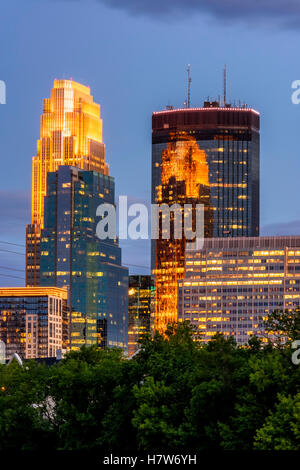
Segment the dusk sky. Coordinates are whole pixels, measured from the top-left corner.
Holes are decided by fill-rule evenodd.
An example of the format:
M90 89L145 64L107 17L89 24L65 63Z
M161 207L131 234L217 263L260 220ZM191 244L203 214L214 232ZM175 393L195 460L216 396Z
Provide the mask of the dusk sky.
M0 206L0 285L23 285L25 247L3 244L7 242L25 245L25 225L30 222L31 161L36 151L43 97L48 97L55 78L71 78L89 86L96 102L101 103L106 159L110 166L110 174L115 177L117 194L126 195L132 200L149 201L151 181L151 113L163 109L167 104L181 107L186 98L186 64L191 64L192 81L191 102L192 107L200 106L207 96L216 97L222 93L223 65L228 64L228 99L246 102L261 113L261 234L300 234L299 190L300 151L299 147L300 107L291 103L291 83L300 78L300 5L298 1L276 0L227 0L70 0L7 0L1 2L0 19L0 79L5 81L7 89L6 105L0 105L0 147L1 169ZM147 273L150 262L149 244L145 242L122 242L124 265L140 265L144 268L131 268L131 272ZM15 254L1 251L5 249L22 254Z

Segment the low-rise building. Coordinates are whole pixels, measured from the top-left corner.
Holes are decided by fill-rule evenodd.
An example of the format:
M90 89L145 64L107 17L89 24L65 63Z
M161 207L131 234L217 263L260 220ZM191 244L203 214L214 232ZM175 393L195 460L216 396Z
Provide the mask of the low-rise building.
M67 304L67 298L68 294L66 289L53 287L18 287L14 288L0 288L0 339L5 345L6 360L16 353L23 359L31 359L53 357L59 356L69 349L69 336L70 316Z

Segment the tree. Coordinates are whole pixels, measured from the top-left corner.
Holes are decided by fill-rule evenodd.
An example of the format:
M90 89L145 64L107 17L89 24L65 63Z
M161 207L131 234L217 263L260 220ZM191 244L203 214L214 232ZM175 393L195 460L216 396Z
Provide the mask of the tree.
M292 397L291 395L287 396L279 395L279 400L274 411L270 412L263 425L257 432L255 438L254 448L258 450L300 450L300 393L298 393Z
M292 352L291 342L298 334L298 311L292 318L276 313L268 318L270 331L277 331L291 339L286 343L266 343L254 337L250 339L248 346L240 347L231 339L217 333L208 344L196 340L195 328L187 323L169 325L164 335L155 332L154 337L146 336L142 338L140 351L132 360L127 360L118 349L101 350L96 347L84 347L79 351L72 351L59 363L51 366L25 361L22 368L16 362L0 366L0 450L29 449L36 450L77 449L132 455L138 450L142 452L183 452L209 450L299 449L300 368L291 361Z
M264 329L269 333L267 337L278 347L285 347L286 343L289 343L295 340L300 339L300 309L298 308L293 311L284 310L276 310L271 314L268 317L264 323Z
M27 362L25 367L20 367L15 360L9 366L3 365L0 366L0 450L9 450L13 449L26 450L34 450L55 447L56 437L53 432L51 425L47 418L47 392L46 388L47 376L47 370L45 366L36 364L34 361Z

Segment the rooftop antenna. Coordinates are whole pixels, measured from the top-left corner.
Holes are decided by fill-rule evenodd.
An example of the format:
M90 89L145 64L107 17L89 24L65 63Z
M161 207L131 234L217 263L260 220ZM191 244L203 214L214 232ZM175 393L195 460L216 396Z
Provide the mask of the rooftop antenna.
M191 80L190 70L191 68L189 63L187 68L188 80L188 95L187 104L187 108L190 108L190 104L191 104L190 100L191 84L192 78Z
M224 106L226 106L226 100L227 96L226 98L227 90L227 68L225 63L224 68Z

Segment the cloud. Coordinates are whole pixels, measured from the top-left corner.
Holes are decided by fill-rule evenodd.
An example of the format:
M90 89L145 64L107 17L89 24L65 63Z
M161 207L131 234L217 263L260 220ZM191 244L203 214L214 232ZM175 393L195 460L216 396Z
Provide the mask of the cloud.
M169 18L186 16L191 14L200 13L209 14L221 20L229 21L240 20L276 20L280 23L286 25L299 23L300 17L300 4L299 0L96 0L109 7L124 10L133 15L141 15L158 18Z
M300 220L295 220L297 221L293 221L285 223L275 223L264 226L261 229L261 235L264 236L274 236L279 235L277 236L286 235L286 236L293 235L300 235Z
M27 223L30 223L30 193L23 191L10 191L0 190L0 237L6 240L12 238L16 239L20 238L24 243L25 239L25 228Z

